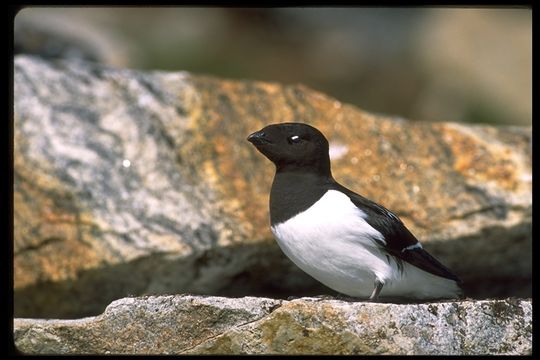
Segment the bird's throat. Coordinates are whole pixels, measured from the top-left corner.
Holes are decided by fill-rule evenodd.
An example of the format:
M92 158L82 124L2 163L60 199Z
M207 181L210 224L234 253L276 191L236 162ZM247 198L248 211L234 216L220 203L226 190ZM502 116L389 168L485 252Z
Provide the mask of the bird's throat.
M283 171L276 171L271 190L270 197L270 216L272 225L282 222L307 209L325 194L328 189L328 184L335 183L331 175L327 176L321 176L318 174L311 172Z

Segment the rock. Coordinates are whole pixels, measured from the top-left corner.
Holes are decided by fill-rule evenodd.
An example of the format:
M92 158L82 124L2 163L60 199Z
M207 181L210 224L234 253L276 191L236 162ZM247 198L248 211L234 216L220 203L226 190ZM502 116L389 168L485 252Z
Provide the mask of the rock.
M85 16L81 16L71 9L27 7L22 9L18 12L14 22L14 54L31 54L50 59L61 58L98 62L117 67L127 67L135 54L132 43L109 27L94 21L88 17L88 9L84 12ZM103 14L99 18L103 19Z
M100 316L73 320L14 319L14 338L17 349L26 354L352 354L421 355L519 355L530 354L532 350L532 301L515 299L411 304L370 303L306 298L288 301L249 297L235 299L218 297L178 296L123 298L114 302Z
M259 82L223 80L181 72L171 73L117 69L79 61L50 61L28 56L16 56L14 70L14 251L15 317L71 318L99 314L113 300L130 295L184 293L238 296L252 295L282 298L331 292L295 267L278 249L269 231L268 196L274 169L245 139L248 134L272 122L305 121L321 129L331 141L333 172L336 180L395 211L431 252L464 279L468 296L481 297L531 296L531 205L531 128L470 126L454 123L413 123L406 120L373 115L304 87Z

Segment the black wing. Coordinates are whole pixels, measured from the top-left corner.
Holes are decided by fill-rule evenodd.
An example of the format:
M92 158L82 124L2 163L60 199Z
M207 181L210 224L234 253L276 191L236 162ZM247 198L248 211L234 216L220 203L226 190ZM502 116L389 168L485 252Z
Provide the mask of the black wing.
M383 235L387 244L382 246L389 254L393 255L396 259L405 261L425 271L441 277L453 280L459 283L463 282L445 266L423 249L414 235L408 230L400 219L393 213L387 209L360 195L336 183L338 189L347 195L355 205L367 213L368 216L366 220L369 224Z

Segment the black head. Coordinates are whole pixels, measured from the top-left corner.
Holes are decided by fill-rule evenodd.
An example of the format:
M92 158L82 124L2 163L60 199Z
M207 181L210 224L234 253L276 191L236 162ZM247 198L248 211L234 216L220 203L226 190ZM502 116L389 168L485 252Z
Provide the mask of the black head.
M301 123L282 123L269 125L258 131L249 135L248 140L264 155L276 165L278 171L292 169L290 170L299 169L305 171L315 170L315 171L330 174L329 147L328 141L320 131L309 125Z

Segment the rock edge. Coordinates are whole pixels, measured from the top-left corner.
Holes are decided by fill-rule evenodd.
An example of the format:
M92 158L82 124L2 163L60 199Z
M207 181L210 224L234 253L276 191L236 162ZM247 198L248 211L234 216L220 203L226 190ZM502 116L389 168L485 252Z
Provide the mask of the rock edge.
M301 298L290 301L251 297L234 298L181 295L169 295L119 299L111 303L100 316L71 320L47 320L18 318L14 320L14 338L17 349L25 354L394 354L464 355L469 354L530 354L532 350L532 300L514 299L405 304L350 302L333 299Z

